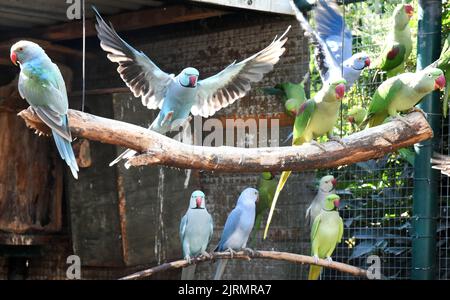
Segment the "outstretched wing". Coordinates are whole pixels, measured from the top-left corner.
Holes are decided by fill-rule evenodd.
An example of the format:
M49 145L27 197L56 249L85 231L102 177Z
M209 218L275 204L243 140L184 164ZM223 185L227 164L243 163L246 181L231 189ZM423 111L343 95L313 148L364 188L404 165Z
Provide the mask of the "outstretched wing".
M101 48L108 53L107 57L111 61L119 64L117 70L123 80L133 93L134 97L141 97L143 105L150 109L161 108L164 97L168 86L175 75L170 75L164 72L157 66L142 52L135 49L123 40L119 36L112 26L108 26L96 9L92 7L96 14L97 24L94 26L96 27Z
M238 63L234 62L217 74L198 82L198 94L196 103L192 106L191 113L194 115L199 115L203 117L209 117L222 108L226 107L245 95L251 89L251 83L260 81L266 73L270 72L275 64L279 61L280 57L285 51L284 45L287 40L285 37L291 26L278 38L276 37L270 45L261 51L246 59Z
M292 8L298 21L305 32L305 36L308 36L310 42L314 47L315 63L321 77L322 82L326 82L333 78L341 78L341 73L340 68L338 64L330 51L328 47L316 31L314 31L308 22L292 0L289 0Z
M320 37L323 39L330 50L333 56L339 65L352 56L352 35L350 31L346 26L342 15L336 2L332 1L319 0L314 12L315 12L315 22L317 27L317 31Z

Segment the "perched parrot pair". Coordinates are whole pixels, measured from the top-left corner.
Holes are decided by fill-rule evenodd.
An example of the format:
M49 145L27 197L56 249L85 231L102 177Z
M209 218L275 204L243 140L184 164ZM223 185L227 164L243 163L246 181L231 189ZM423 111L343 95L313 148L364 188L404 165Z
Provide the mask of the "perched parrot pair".
M205 202L205 194L201 191L194 191L191 196L188 210L180 222L180 238L182 246L184 258L191 264L191 258L201 255L210 257L206 250L213 233L213 221L211 216L206 209ZM229 251L232 256L234 252L243 249L252 252L252 250L246 247L248 239L252 230L255 220L255 210L259 195L258 191L253 188L246 188L240 195L237 201L236 207L232 210L227 219L218 245L214 251ZM182 280L193 280L195 273L195 265L190 265L182 269ZM214 277L215 280L220 280L226 267L227 261L220 259L217 263L216 271Z
M188 122L190 114L197 116L208 117L213 115L219 110L233 103L247 94L253 83L261 81L264 75L273 70L274 65L278 62L285 50L284 45L287 40L286 35L290 27L279 37L275 37L272 43L261 51L238 63L233 62L223 70L215 75L199 81L199 71L191 67L186 68L176 76L163 71L142 52L135 49L118 36L116 31L104 21L97 10L93 8L96 14L97 23L96 27L101 48L108 53L109 60L119 64L117 70L123 80L133 93L134 97L141 97L142 104L149 109L160 109L160 112L149 128L159 133L164 134L181 126ZM128 159L135 155L136 151L128 149L112 162L111 166L123 159Z
M211 216L206 209L205 195L202 191L198 190L192 193L190 198L188 210L181 220L179 233L183 252L183 257L189 263L191 263L191 258L201 255L209 257L209 255L206 250L213 234L213 221ZM181 279L184 280L190 280L194 279L196 265L194 264L184 268L183 267Z

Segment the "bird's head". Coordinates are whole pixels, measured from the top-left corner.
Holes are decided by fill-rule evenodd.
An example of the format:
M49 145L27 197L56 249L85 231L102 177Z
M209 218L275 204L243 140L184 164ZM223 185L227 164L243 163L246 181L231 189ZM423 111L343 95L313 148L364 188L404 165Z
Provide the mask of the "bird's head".
M250 206L255 206L255 203L258 202L259 198L259 191L254 188L246 188L241 194L239 197L237 204L237 205Z
M299 102L299 101L293 98L289 98L291 99L286 100L285 104L284 104L286 111L293 115L294 116L296 116L299 108L300 107Z
M22 64L32 59L40 56L45 55L45 51L36 43L29 41L24 40L17 42L11 47L10 52L10 58L14 65Z
M336 210L339 208L340 202L340 198L339 196L335 194L330 194L332 195L327 196L325 202L324 209L329 210Z
M406 27L414 13L414 9L412 5L410 4L398 4L394 10L394 26L399 29L402 29Z
M359 106L354 106L348 111L347 118L349 122L349 123L358 125L363 122L367 114L367 111L363 108Z
M261 177L265 180L271 180L276 176L271 172L266 171L268 172L263 172L261 175Z
M205 195L202 191L198 190L196 190L191 194L190 203L190 208L193 209L205 209Z
M199 71L195 68L189 67L190 68L186 68L179 74L178 79L179 77L179 82L183 87L194 88L197 86L198 79L199 75Z
M430 92L434 90L444 90L446 85L446 80L443 71L440 69L432 67L430 67L421 71L421 76L419 81L417 85L416 84L417 89L418 89L424 92Z
M324 192L328 193L334 190L337 184L337 180L332 175L328 175L323 177L322 177L319 183L319 189L323 192Z
M356 70L362 70L365 68L370 66L371 60L370 62L370 58L367 53L361 52L352 56L351 64L350 68L351 67Z
M324 99L328 99L328 98L339 101L343 99L345 94L345 85L347 84L346 80L341 78L341 79L336 80L328 83L328 91L327 93L333 97L327 97Z

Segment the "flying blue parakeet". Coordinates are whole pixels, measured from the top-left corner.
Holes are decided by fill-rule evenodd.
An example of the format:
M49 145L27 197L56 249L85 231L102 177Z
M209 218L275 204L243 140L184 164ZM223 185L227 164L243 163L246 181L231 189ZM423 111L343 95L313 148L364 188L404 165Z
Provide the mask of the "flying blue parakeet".
M186 213L181 220L180 225L180 238L182 246L184 258L190 263L191 258L197 256L202 255L209 256L206 250L213 233L213 221L211 216L206 209L205 200L205 194L201 191L198 190L193 192L190 198L189 207ZM196 265L192 265L182 269L182 280L192 280L194 277Z
M228 251L232 254L237 251L242 249L252 251L246 248L247 241L252 230L255 220L256 203L258 200L259 194L257 190L253 188L246 188L239 197L235 208L232 210L227 219L218 245L214 251ZM218 260L214 280L220 280L226 267L227 262L226 258Z
M72 139L67 117L68 109L68 101L65 83L59 68L51 60L40 46L34 42L22 40L16 43L11 47L10 54L10 58L15 65L19 64L21 70L19 75L18 88L20 96L28 102L32 110L51 130L59 153L62 159L65 160L71 171L73 176L77 179L79 170L71 144Z
M316 29L319 36L325 43L340 67L343 63L343 78L347 81L346 88L348 91L360 77L362 70L370 66L370 57L364 52L360 52L352 55L352 33L346 26L342 15L336 2L332 1L318 0L314 10ZM342 28L344 28L343 37L342 34Z
M275 38L269 46L250 57L238 63L234 62L217 74L199 81L199 71L191 67L186 68L178 75L165 73L157 66L142 52L135 49L123 40L112 27L107 25L95 8L97 22L96 27L102 49L107 52L110 60L119 64L117 70L123 80L133 93L135 97L141 97L142 104L149 109L160 109L159 114L150 126L151 130L164 134L183 125L189 121L189 115L208 117L213 115L219 110L233 103L244 96L251 89L251 83L260 81L266 73L270 72L278 61L285 50L284 45L287 40L286 35L290 27L279 37ZM113 165L122 159L127 159L135 155L135 151L127 150L109 165Z
M335 193L335 189L337 182L333 175L328 175L321 178L318 191L312 202L308 208L306 212L305 218L306 222L311 227L315 219L319 214L322 208L325 204L326 197L330 195Z
M337 244L341 241L343 234L343 230L344 228L342 219L339 215L338 210L340 198L336 194L332 194L326 197L325 203L320 213L314 220L311 230L311 254L314 258L315 262L317 263L319 258L326 259L331 262L332 260L331 256L334 251ZM308 279L311 280L315 280L319 278L322 267L311 264Z
M328 47L320 37L310 26L302 14L298 10L294 3L290 1L292 7L297 17L310 41L315 47L314 59L322 81L322 87L313 98L301 104L296 114L293 131L293 137L292 146L298 146L309 142L321 147L314 139L327 135L329 139L341 143L338 137L333 136L333 129L338 117L341 101L344 98L346 81L342 76L341 68ZM272 203L264 233L265 240L272 219L274 210L279 196L292 171L283 171L280 178Z

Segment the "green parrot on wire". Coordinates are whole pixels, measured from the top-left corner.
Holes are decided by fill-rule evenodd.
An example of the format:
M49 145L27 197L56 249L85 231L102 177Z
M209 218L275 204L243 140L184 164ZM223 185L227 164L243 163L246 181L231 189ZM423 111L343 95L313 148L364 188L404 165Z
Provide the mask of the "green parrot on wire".
M252 247L254 247L256 243L256 237L259 230L261 226L262 220L266 212L271 206L277 185L277 182L274 174L270 172L263 172L259 179L258 185L259 199L256 205L256 212L255 223L253 229L252 243Z
M405 123L409 126L410 125L403 117L398 114L400 112L406 112L413 109L420 110L414 107L424 96L433 91L439 89L443 90L447 84L442 70L429 66L427 68L413 73L404 73L390 78L381 84L377 89L370 104L367 116L361 126L373 127L382 124L388 116L394 117Z
M322 80L322 88L313 98L301 104L296 114L293 131L293 137L292 146L298 146L308 142L323 148L314 139L327 135L329 139L341 143L338 137L333 136L333 128L336 123L341 103L345 93L346 80L342 76L342 71L339 64L331 53L329 49L321 38L311 27L303 15L298 10L294 10L297 18L305 30L305 35L309 37L310 42L314 45L314 53L315 63ZM281 175L271 207L264 233L264 240L267 236L267 233L272 219L274 210L279 196L292 171L284 171Z
M411 54L412 48L412 42L411 33L409 25L409 21L413 15L414 10L411 4L398 4L394 10L392 20L393 18L393 26L386 39L386 43L379 58L375 68L387 72L388 78L404 72L405 68L405 63Z
M10 54L11 61L16 65L19 64L21 70L19 75L18 88L20 96L25 99L30 104L30 108L51 130L59 153L62 159L65 160L72 173L73 177L77 179L79 170L71 144L72 139L67 116L68 110L68 101L65 83L61 73L57 65L53 63L42 48L34 42L22 40L16 43L11 47Z
M313 257L316 264L320 258L326 259L330 262L333 262L331 256L337 245L342 239L344 227L342 218L339 215L338 209L340 200L339 196L335 194L332 194L327 197L320 213L314 220L311 230L311 254ZM311 264L309 272L308 280L317 280L321 274L322 267Z

